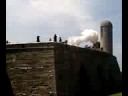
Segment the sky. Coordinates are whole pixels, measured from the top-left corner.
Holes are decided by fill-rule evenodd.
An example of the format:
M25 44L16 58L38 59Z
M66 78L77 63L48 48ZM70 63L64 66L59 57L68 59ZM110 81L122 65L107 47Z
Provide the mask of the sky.
M53 35L56 34L62 37L62 40L65 40L71 36L79 36L82 31L86 29L92 29L98 31L96 32L100 32L100 25L103 20L109 20L112 22L113 26L113 55L117 57L117 60L119 64L120 69L122 72L122 0L6 0L6 39L12 43L19 43L36 42L36 35L40 35L41 42L45 42L49 40L49 38L53 38Z

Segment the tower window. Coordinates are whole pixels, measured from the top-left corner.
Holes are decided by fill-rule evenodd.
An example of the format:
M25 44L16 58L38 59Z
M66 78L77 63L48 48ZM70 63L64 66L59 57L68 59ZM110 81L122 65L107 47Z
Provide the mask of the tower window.
M103 36L103 29L101 27L101 39Z

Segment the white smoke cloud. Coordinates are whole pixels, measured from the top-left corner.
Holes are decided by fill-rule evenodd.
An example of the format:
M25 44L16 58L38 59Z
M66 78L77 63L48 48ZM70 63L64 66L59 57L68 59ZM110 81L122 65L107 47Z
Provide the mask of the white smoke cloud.
M98 41L98 37L99 35L97 31L90 29L85 29L83 32L82 31L80 36L73 36L68 38L68 44L70 45L79 46L80 44L80 43L84 42L88 42L88 41L92 43L94 43Z

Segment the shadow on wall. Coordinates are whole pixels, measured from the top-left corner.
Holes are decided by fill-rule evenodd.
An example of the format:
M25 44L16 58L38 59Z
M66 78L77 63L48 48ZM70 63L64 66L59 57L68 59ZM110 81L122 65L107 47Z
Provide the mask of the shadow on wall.
M8 74L5 72L5 80L4 78L5 82L5 87L6 87L4 92L5 92L3 96L14 96L11 84L11 82L10 82Z
M78 86L77 89L78 87L77 91L76 96L103 96L103 94L101 94L101 90L93 90L93 87L89 79L90 77L87 73L87 72L84 67L85 66L81 66L79 74L80 77L77 83Z
M96 69L98 73L96 74L99 76L95 76L95 78L92 77L94 76L89 75L89 73L91 73L86 70L85 69L84 65L83 64L80 68L79 76L79 80L77 82L76 96L108 96L108 95L117 93L122 91L121 88L122 88L121 86L121 82L120 77L121 77L119 73L120 73L119 70L117 70L118 69L120 69L115 67L117 67L119 66L116 66L116 62L114 66L114 64L112 65L110 69L112 70L107 72L109 74L107 75L103 74L102 75L103 71L102 72L103 68L99 66L100 67ZM105 79L106 75L108 78L109 79ZM93 71L92 73L96 75ZM116 70L113 69L115 68L117 69Z

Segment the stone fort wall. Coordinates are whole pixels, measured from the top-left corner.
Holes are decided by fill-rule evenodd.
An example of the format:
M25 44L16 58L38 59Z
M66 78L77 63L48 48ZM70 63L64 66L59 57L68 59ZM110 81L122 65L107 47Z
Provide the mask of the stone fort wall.
M120 91L121 91L121 76L118 64L116 58L116 57L104 52L83 48L71 46L60 43L46 42L48 43L38 43L16 44L12 44L6 45L6 69L10 79L15 96L83 96L79 94L83 94L91 93L99 94L107 94L114 93Z

